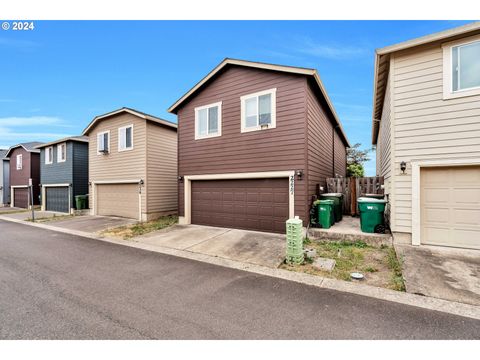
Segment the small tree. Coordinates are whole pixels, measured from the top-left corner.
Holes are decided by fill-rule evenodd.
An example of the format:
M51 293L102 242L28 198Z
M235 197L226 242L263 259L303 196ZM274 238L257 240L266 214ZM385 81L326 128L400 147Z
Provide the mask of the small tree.
M350 164L348 165L347 166L347 177L364 177L364 170L363 165L359 164Z
M347 149L347 176L352 177L364 177L364 169L363 164L370 160L369 154L372 149L360 149L361 144L356 142L352 147Z

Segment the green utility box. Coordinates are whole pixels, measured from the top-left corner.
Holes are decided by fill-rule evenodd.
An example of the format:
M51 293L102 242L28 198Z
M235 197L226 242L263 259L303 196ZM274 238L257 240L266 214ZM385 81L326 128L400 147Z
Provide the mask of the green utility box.
M317 200L318 216L318 223L322 229L323 228L327 229L330 228L334 223L334 201L332 200Z
M343 194L341 193L326 193L320 195L320 199L325 200L333 200L334 202L334 217L335 222L338 222L342 220L343 216Z
M76 209L79 210L86 209L87 199L87 195L79 195L75 196L76 205Z
M286 223L286 231L287 247L286 262L289 264L299 264L303 263L304 259L303 242L303 221L297 217L296 218L287 220Z
M365 197L360 197L357 201L360 214L361 230L367 233L384 233L385 231L384 215L385 207L387 202L385 200Z

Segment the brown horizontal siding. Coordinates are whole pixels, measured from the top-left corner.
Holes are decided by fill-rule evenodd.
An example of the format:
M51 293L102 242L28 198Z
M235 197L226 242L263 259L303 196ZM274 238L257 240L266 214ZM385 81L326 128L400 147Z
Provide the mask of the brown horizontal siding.
M305 77L292 74L279 73L257 69L243 68L234 66L227 69L195 96L178 111L179 165L179 175L189 175L246 172L281 171L300 169L306 169L304 137L305 133ZM241 107L240 96L272 88L276 88L276 128L248 133L241 133L241 122L240 115ZM222 137L195 140L194 125L195 121L194 107L222 101ZM304 180L298 180L295 186L295 214L301 216L304 221L308 210L305 203L306 185ZM179 183L179 213L183 216L183 183Z
M29 185L29 179L32 178L33 190L33 200L35 205L39 205L39 200L40 190L39 186L40 178L40 154L26 151L23 147L14 148L9 156L10 158L10 186ZM22 169L17 171L16 164L16 157L21 154L22 156Z
M307 89L308 150L308 171L307 176L308 186L307 201L310 201L312 195L315 195L317 191L317 186L322 186L326 189L326 178L333 177L336 173L343 176L346 176L346 148L337 131L334 136L334 127L324 107L318 100L312 87L308 84ZM333 155L333 142L335 142L335 155Z

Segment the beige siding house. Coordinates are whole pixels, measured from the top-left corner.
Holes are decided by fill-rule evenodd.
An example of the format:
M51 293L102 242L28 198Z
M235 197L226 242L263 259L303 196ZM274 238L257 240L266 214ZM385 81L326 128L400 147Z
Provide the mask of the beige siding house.
M103 115L95 117L82 134L89 136L89 174L90 210L92 215L104 215L125 217L137 219L141 221L148 221L162 215L177 213L177 125L162 119L128 108L123 108Z
M377 174L385 177L385 188L390 204L390 225L396 241L416 245L425 244L480 249L480 22L468 25L380 49L376 53L374 89L373 124L373 142L377 150Z

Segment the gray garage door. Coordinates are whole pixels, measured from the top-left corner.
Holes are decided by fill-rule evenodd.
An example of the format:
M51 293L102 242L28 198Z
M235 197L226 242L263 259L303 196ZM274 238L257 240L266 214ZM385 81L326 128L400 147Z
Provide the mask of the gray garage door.
M46 197L46 211L52 211L68 213L69 211L69 187L46 187L45 195Z

